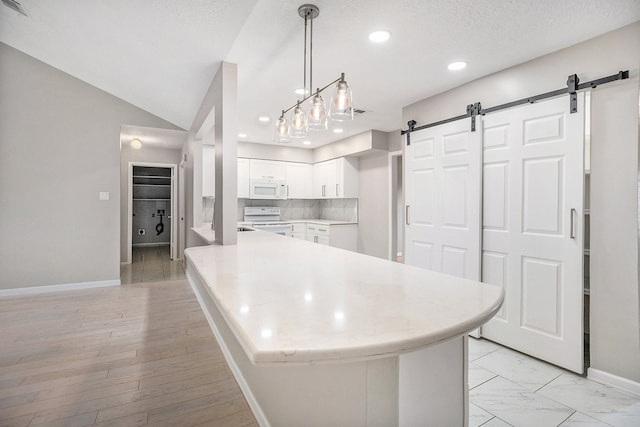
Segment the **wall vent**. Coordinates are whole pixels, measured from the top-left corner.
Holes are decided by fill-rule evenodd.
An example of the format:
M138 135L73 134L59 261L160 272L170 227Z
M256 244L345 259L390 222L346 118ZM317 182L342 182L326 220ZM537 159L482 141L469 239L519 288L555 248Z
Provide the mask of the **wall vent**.
M14 0L2 0L2 3L6 6L21 14L25 16L29 16L28 15L26 11L22 5L18 2Z

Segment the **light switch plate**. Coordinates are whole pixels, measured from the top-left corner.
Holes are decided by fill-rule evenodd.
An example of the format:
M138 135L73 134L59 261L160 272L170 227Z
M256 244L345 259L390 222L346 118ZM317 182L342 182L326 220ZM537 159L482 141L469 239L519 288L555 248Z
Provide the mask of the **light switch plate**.
M99 192L99 200L104 201L109 200L110 198L110 193L108 192Z

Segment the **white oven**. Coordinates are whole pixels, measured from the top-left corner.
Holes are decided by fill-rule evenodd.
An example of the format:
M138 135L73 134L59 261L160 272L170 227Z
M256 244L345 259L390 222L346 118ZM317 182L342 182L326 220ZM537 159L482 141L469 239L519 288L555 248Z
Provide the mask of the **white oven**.
M261 230L291 237L292 235L292 224L286 221L280 219L280 207L244 207L244 222L251 223L251 227L257 230Z
M250 182L250 199L286 199L287 194L286 181L270 179L252 179Z

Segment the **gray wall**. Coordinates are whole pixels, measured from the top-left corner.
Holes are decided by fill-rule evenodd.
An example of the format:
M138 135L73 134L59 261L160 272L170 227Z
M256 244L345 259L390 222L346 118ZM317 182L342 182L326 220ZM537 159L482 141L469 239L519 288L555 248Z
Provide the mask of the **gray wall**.
M382 153L361 157L359 163L358 246L358 252L385 259L389 259L390 217L389 218L390 208L389 158L388 153Z
M370 130L357 135L352 136L333 143L318 147L313 150L313 163L319 162L345 156L352 156L367 155L377 151L388 151L388 138L387 133L376 130Z
M486 77L414 104L403 109L403 124L413 118L419 125L463 114L468 103L479 101L487 107L563 87L568 75L576 73L584 81L613 74L620 70L631 69L631 79L602 86L592 91L591 222L591 367L609 373L635 381L640 381L640 337L639 333L637 191L638 153L638 73L640 62L640 21L631 25L588 41Z
M285 161L305 163L313 163L313 150L304 148L279 145L273 145L244 142L238 142L238 157L260 159Z
M0 42L0 271L0 289L111 280L119 279L120 247L120 126L124 124L176 129L173 125L10 47ZM98 192L110 192L110 201L99 201Z
M129 190L128 187L128 166L129 162L145 162L154 163L179 164L181 159L181 150L177 150L154 147L145 143L141 149L132 149L129 144L123 143L120 156L120 227L120 262L125 262L127 255L127 222ZM170 229L168 226L169 221L164 217L165 228L164 235L169 236L168 232ZM154 230L156 222L154 218L153 228L147 229L147 233L151 233L155 236ZM183 255L179 254L180 258Z

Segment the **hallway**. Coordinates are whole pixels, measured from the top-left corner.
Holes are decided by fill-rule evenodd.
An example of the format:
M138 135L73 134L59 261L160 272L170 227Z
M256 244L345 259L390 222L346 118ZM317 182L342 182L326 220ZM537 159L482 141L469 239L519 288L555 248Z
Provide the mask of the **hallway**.
M132 250L132 263L127 265L121 265L120 274L121 284L141 283L184 279L186 276L180 260L170 260L170 245L164 246L142 247L134 247Z

